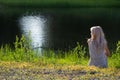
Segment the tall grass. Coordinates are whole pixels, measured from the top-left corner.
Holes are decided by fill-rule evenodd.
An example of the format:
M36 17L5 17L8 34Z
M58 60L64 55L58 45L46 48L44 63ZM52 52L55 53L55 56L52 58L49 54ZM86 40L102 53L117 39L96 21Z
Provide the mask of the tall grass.
M27 41L27 39L26 41L23 35L21 39L20 40L17 36L16 39L16 41L14 43L14 49L10 47L10 46L6 44L7 45L3 46L5 45L1 46L0 51L0 60L7 61L30 61L34 59L35 57L33 50L28 46L29 44Z
M84 57L86 52L85 50L87 49L81 45L78 43L77 42L77 46L74 48L68 51L63 51L65 52L58 50L57 52L51 51L53 50L44 51L43 53L43 57L46 58L46 63L47 61L57 64L57 63L60 64L81 64L86 65L87 61L88 61L88 57Z
M14 49L9 46L10 45L5 45L1 46L0 51L0 60L3 61L22 61L33 62L35 61L47 63L53 63L53 64L57 62L57 63L64 64L86 64L82 62L86 62L88 61L84 61L88 58L84 57L86 52L85 50L87 49L78 43L77 42L77 46L71 50L67 51L64 51L64 52L60 50L56 51L52 50L48 49L50 50L44 50L41 52L40 50L40 53L38 49L38 51L34 51L30 45L31 40L26 40L24 36L23 35L20 39L17 37L16 36L16 41L14 43ZM41 54L43 55L38 55Z
M63 51L65 52L58 50L59 51L55 51L48 49L50 50L44 50L40 53L38 50L38 52L33 50L31 46L30 45L30 40L26 40L24 36L23 36L20 38L16 37L16 41L14 43L14 49L9 46L11 45L5 45L1 46L0 51L0 61L14 61L19 62L17 61L22 62L37 62L35 63L39 62L41 64L49 64L60 65L58 64L65 65L63 64L68 65L66 64L70 65L70 64L74 65L78 64L82 65L86 65L87 66L88 61L89 57L90 56L85 53L88 53L86 48L82 45L81 46L78 42L76 47L68 51ZM109 67L120 68L120 41L118 41L118 43L116 45L116 50L111 52L111 57L108 57L108 59ZM43 54L41 56L37 54Z
M109 59L110 64L108 64L112 67L120 68L120 41L118 41L118 43L116 45L116 50L112 52L112 55Z

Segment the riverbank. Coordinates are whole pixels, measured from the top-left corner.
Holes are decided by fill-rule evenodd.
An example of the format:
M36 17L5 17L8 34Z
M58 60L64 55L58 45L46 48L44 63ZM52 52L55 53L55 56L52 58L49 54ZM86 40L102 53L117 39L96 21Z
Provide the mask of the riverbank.
M42 54L42 56L38 55L39 52L37 53L33 51L30 47L25 47L29 45L24 43L26 43L24 36L20 39L17 36L14 45L15 49L12 49L9 45L1 46L0 51L0 80L14 80L18 79L23 80L97 80L119 80L120 78L120 63L119 65L120 59L120 54L119 56L120 50L120 40L117 44L117 46L116 51L111 52L111 56L109 57L108 58L108 63L109 67L107 68L99 68L87 66L88 61L89 57L86 51L87 51L86 48L78 43L76 47L70 50L65 52L61 51L58 50L56 54L53 50L45 50Z
M91 67L79 65L65 65L67 64L61 65L62 64L57 65L53 64L43 64L38 62L34 63L28 62L16 62L12 61L14 62L7 61L3 62L5 61L0 61L0 80L14 80L18 79L23 80L96 80L94 79L101 80L116 80L120 79L120 70L115 68L110 68L102 69L94 67Z

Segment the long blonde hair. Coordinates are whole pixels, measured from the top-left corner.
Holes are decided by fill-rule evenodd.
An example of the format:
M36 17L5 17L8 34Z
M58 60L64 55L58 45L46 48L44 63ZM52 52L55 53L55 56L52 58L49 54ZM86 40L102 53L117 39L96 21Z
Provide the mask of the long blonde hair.
M99 48L104 47L105 44L107 44L107 42L103 31L101 27L99 26L94 26L90 28L92 41L93 41L96 48Z

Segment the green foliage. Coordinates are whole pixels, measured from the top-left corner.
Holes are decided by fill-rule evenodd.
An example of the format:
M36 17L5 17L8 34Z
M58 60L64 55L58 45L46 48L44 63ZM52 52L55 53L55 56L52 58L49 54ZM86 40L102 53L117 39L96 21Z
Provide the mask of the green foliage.
M0 60L5 61L25 61L30 62L28 61L32 62L37 61L47 63L51 63L55 64L57 61L57 63L66 64L86 64L84 63L86 58L84 57L86 52L84 47L78 43L77 42L77 46L73 49L68 51L62 52L64 51L55 51L48 49L50 50L44 50L42 51L42 55L40 56L36 54L39 54L39 50L38 52L33 50L31 47L31 43L30 45L31 41L29 37L26 41L26 38L22 35L23 36L19 39L16 35L16 41L14 43L14 48L16 49L12 49L9 45L1 46L0 51ZM87 63L87 60L86 61Z
M120 68L120 42L119 40L116 46L116 50L113 52L111 58L110 56L110 60L109 60L111 64L110 65L110 66L118 68Z
M24 36L20 37L22 38L20 40L16 35L16 40L14 44L15 49L13 49L8 45L2 46L0 50L0 60L1 60L5 61L3 60L8 61L6 60L10 61L8 60L12 61L10 60L15 61L30 61L34 60L34 56L35 57L33 50L29 47L31 46L27 46L30 44L26 44L30 42L26 42L30 40L25 40Z
M16 40L14 44L15 48L15 51L13 52L14 56L14 59L20 61L24 60L25 61L31 61L33 59L34 53L32 50L32 48L31 48L29 40L28 39L27 41L23 35L20 39L17 37L16 36Z
M87 61L88 63L88 58L85 57L86 49L86 48L81 45L78 43L77 42L77 46L71 50L67 51L64 52L59 50L55 52L51 50L45 51L44 51L43 55L47 60L46 59L46 63L47 61L51 63L52 62L53 63L68 64L81 64L86 65Z
M116 51L117 54L120 54L120 41L118 41Z
M84 59L85 58L86 48L82 46L84 45L80 45L78 42L77 45L73 50L73 53L77 55L78 58Z
M13 52L10 47L9 45L3 45L5 46L1 46L0 51L0 60L6 60L4 61L9 60L13 59L13 56L11 56L12 52ZM9 56L9 57L8 58L8 56Z
M37 55L41 52L37 51L39 52L33 50L30 45L31 41L32 40L25 40L27 39L23 36L19 39L16 35L16 41L14 43L14 49L9 46L11 45L5 45L1 46L0 51L0 60L3 61L14 61L19 62L17 61L22 62L38 62L42 64L52 64L56 65L61 64L68 64L77 65L75 64L87 65L89 57L86 55L87 51L85 47L84 46L79 44L79 43L76 44L78 45L74 48L68 51L63 51L65 52L58 50L59 51L55 51L48 49L50 50L45 50L41 51L42 55ZM108 57L109 68L110 67L120 68L120 42L119 40L116 46L116 50L112 52L111 57Z
M82 65L86 64L87 60L87 58L85 58L86 48L84 47L78 43L77 42L77 46L71 50L69 50L69 51L64 53L65 55L65 59L67 60L68 58L68 61L73 62L75 64L84 64Z

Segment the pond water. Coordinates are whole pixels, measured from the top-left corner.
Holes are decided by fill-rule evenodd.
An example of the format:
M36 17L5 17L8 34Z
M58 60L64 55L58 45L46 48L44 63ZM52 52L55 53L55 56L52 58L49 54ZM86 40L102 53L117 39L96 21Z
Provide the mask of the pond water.
M51 9L47 8L43 9L37 8L39 9L27 8L18 8L20 9L14 8L7 8L3 13L1 10L0 15L0 22L1 26L0 33L0 45L4 44L8 44L8 43L12 45L15 40L16 35L20 36L23 34L28 37L30 32L31 41L32 39L31 45L35 48L39 47L44 48L58 49L67 50L71 48L75 47L77 42L85 46L87 46L86 40L90 37L90 33L89 29L91 26L95 26L98 25L102 27L104 31L109 44L110 48L113 48L114 47L116 42L120 39L119 35L120 35L119 27L120 23L120 9L118 8L65 8L59 9L61 8L55 8Z

